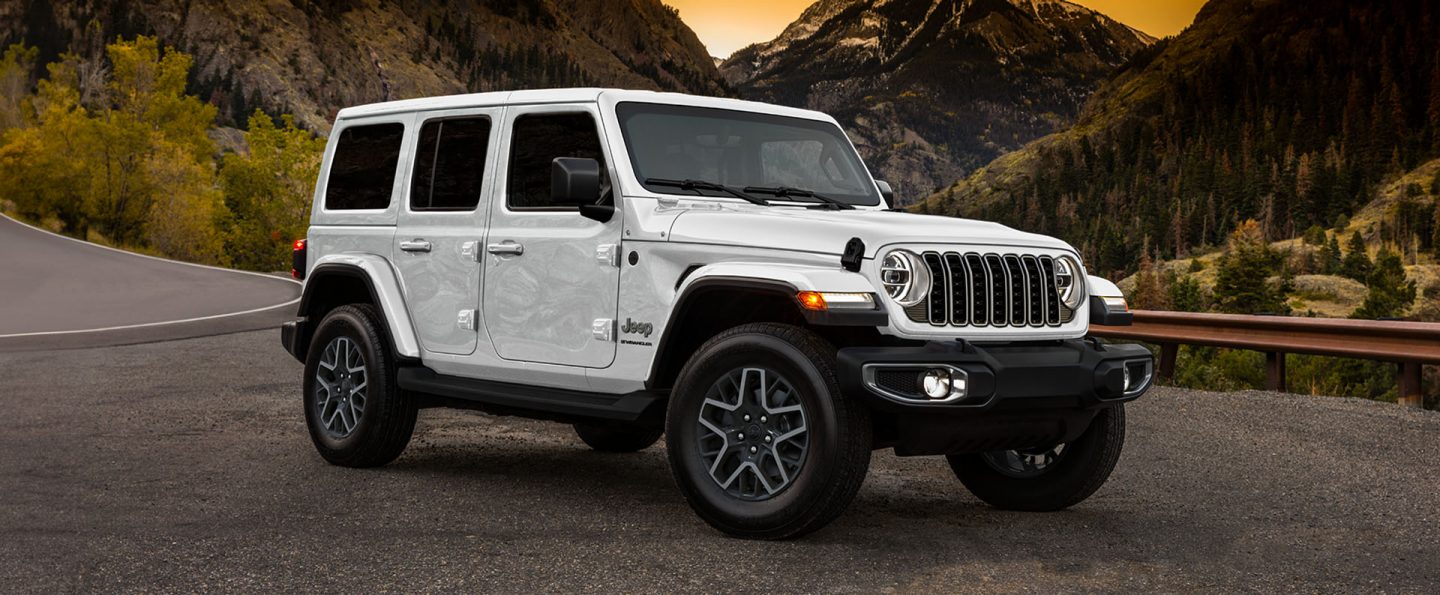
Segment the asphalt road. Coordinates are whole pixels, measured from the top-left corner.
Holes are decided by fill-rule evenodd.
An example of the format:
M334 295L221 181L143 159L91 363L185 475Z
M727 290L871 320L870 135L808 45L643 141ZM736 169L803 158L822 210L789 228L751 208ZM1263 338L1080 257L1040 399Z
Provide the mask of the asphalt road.
M1131 406L1127 450L1110 482L1090 500L1064 513L1030 514L994 511L967 494L938 458L902 459L877 451L868 480L849 512L827 529L796 542L756 543L722 537L693 516L671 483L660 446L627 456L589 452L564 426L455 411L426 410L408 452L385 469L353 470L328 466L315 454L305 433L299 399L300 365L284 354L271 330L114 348L0 353L0 592L264 590L336 592L459 590L497 592L578 591L1183 591L1194 590L1435 592L1440 582L1440 414L1363 401L1257 393L1223 395L1160 388Z
M268 276L186 264L115 250L51 234L0 216L0 350L100 346L199 336L277 326L280 320L292 315L300 287L286 277Z

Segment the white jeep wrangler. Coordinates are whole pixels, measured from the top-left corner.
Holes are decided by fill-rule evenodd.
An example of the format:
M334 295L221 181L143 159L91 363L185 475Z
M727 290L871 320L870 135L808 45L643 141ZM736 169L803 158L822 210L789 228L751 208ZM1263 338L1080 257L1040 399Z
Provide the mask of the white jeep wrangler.
M282 327L282 343L305 366L303 400L310 436L327 462L354 467L386 465L407 447L419 408L445 406L571 422L582 441L599 451L628 452L646 448L664 435L672 473L681 492L701 518L728 535L781 539L813 531L839 516L862 485L873 449L893 448L898 455L945 455L958 479L979 498L1001 508L1038 511L1064 508L1087 498L1106 480L1122 451L1125 403L1149 389L1154 362L1147 349L1086 340L1088 323L1128 324L1130 315L1115 285L1085 274L1076 251L1064 242L990 223L892 212L888 185L872 178L835 120L821 113L734 100L621 90L571 89L478 94L399 101L339 111L318 179L308 238L296 243L295 274L306 281L298 319Z

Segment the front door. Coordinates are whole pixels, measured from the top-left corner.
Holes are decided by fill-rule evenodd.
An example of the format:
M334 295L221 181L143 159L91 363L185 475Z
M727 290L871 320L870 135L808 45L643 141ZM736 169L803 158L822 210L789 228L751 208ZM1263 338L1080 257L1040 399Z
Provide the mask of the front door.
M509 360L599 368L609 366L615 355L614 324L617 308L619 275L618 252L623 218L619 213L604 223L581 216L576 206L554 204L551 200L551 163L558 157L594 158L601 162L602 188L608 187L612 177L601 134L598 112L593 105L543 105L507 107L501 144L504 156L486 242L482 313L487 331L500 357Z
M477 338L480 271L483 261L484 226L493 186L494 152L502 109L484 109L428 113L417 116L407 195L400 213L392 257L398 271L406 304L424 350L434 353L466 355L475 352Z

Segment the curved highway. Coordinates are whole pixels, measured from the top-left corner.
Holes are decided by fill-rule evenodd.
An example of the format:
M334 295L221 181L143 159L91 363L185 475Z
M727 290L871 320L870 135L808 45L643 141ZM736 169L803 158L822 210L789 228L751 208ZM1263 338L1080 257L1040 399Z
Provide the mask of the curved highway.
M67 238L0 216L0 295L0 351L104 346L203 336L274 327L293 314L300 286L287 278L203 266L145 256Z

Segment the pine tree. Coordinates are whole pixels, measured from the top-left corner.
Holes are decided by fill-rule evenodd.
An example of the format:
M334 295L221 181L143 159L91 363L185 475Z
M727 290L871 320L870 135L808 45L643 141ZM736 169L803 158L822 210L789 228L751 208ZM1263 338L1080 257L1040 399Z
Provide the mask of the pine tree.
M1170 310L1169 290L1166 280L1160 271L1155 267L1154 262L1148 250L1143 250L1141 256L1138 272L1136 276L1136 287L1131 297L1132 305L1135 309L1156 310Z
M1341 275L1364 283L1373 268L1373 264L1368 255L1366 245L1360 233L1356 231L1352 235L1347 245L1347 253L1344 257L1341 267Z
M1266 243L1255 220L1246 220L1232 233L1226 253L1221 257L1214 294L1215 305L1222 312L1245 314L1269 313L1274 314L1287 314L1291 311L1286 300L1289 286L1288 273L1282 267L1283 257ZM1279 276L1278 284L1270 279Z
M1171 307L1174 311L1193 312L1205 312L1205 295L1199 282L1192 276L1187 275L1170 281L1169 296Z
M1432 228L1432 248L1438 257L1440 254L1440 200L1436 200L1435 210ZM1440 176L1437 177L1436 185L1440 187ZM1440 194L1439 190L1436 194Z
M1374 268L1366 279L1368 293L1363 303L1350 317L1359 319L1392 318L1402 316L1416 300L1416 283L1408 279L1400 255L1386 247L1381 249L1377 256Z
M1437 52L1432 62L1428 103L1427 116L1432 142L1432 150L1440 152L1440 51Z
M1336 275L1341 271L1343 258L1337 235L1331 235L1324 251L1320 267L1322 273L1328 275Z

